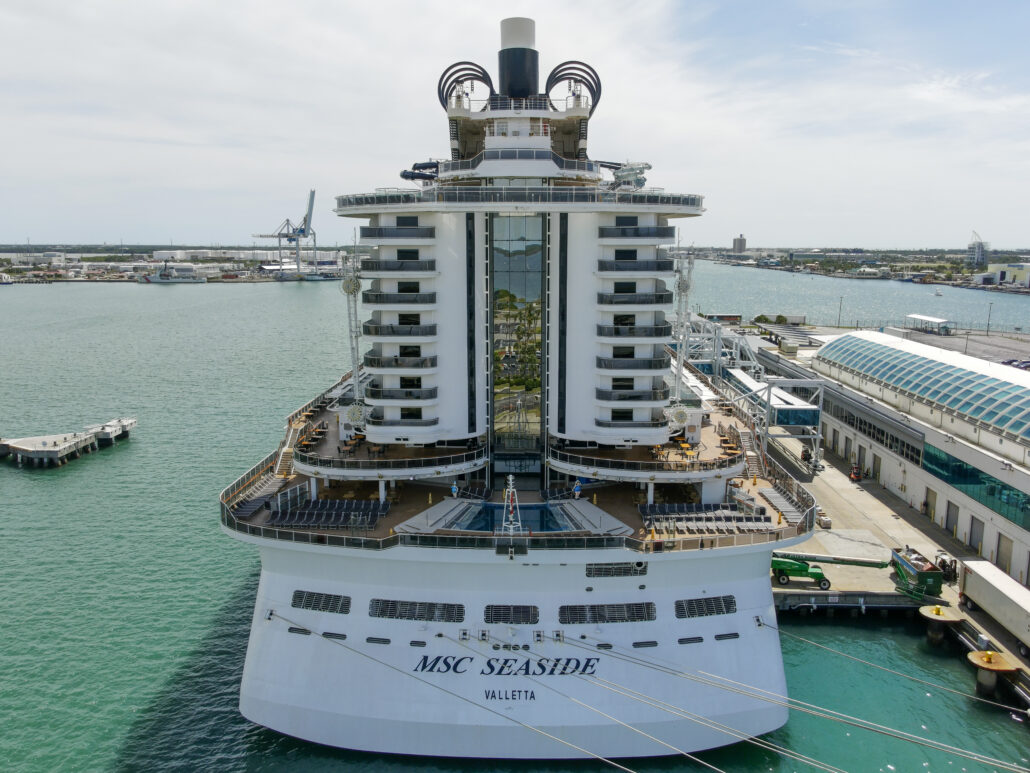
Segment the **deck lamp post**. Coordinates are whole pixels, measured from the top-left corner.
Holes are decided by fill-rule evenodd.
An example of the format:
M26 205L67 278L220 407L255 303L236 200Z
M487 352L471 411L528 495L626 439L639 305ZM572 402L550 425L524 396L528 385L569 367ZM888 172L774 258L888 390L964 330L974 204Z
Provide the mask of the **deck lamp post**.
M991 311L992 313L993 302L989 303L987 322L986 329L986 335L989 336L990 327Z
M841 323L841 316L842 310L843 296L840 296L840 300L839 304L838 315L837 327L839 328Z

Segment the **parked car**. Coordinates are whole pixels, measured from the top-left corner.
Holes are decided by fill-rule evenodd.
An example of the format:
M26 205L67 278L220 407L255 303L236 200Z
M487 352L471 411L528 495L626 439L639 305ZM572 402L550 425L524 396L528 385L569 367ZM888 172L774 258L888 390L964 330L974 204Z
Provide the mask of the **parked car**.
M1012 366L1017 364L1020 361L1017 359L1008 359L1001 361L1001 363L1000 364Z

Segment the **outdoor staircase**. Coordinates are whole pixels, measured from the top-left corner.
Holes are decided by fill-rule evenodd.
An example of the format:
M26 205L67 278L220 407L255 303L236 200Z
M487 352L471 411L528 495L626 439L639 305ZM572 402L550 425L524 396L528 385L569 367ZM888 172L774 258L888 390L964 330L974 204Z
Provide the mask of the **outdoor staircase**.
M291 424L289 430L281 448L280 454L275 467L274 474L276 478L286 478L292 476L293 466L292 458L294 450L294 446L305 423L297 421Z
M748 476L753 477L765 477L765 471L761 456L756 446L751 429L740 429L738 431L740 446L744 454Z

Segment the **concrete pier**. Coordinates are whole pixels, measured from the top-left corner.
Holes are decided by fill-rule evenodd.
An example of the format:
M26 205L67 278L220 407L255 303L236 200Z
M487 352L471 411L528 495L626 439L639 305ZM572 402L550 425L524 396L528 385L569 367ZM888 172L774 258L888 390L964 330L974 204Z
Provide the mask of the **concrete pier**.
M13 456L14 462L20 466L27 464L37 467L56 467L61 466L85 453L91 453L104 445L111 445L118 439L128 437L129 431L136 426L137 420L133 418L116 419L101 425L93 425L80 432L66 433L16 438L0 438L0 457Z

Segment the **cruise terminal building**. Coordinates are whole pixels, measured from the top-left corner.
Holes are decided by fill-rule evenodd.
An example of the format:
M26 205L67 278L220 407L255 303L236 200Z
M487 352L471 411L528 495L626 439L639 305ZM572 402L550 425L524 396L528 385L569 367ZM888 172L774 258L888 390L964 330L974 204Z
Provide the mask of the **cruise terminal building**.
M834 338L812 354L808 369L764 351L759 357L770 371L786 376L826 378L820 426L823 450L860 467L865 478L875 480L953 534L957 539L1025 585L1030 584L1030 372L880 332L860 331Z

